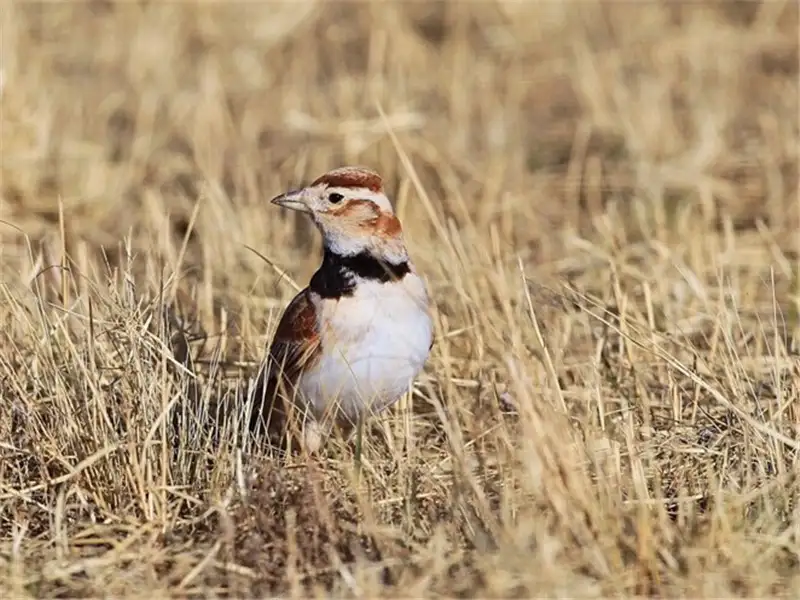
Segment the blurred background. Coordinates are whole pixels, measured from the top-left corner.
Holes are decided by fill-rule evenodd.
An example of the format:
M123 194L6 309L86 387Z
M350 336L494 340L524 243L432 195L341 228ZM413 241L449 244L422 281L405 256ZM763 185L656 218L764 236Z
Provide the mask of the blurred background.
M665 234L666 220L697 215L705 231L717 230L727 218L735 229L754 229L761 220L783 245L797 224L797 7L795 2L330 2L153 3L94 0L80 3L8 3L2 13L2 217L38 242L57 230L59 197L73 255L75 243L114 254L124 236L132 232L134 247L148 248L185 235L199 198L211 198L194 223L188 262L202 262L203 250L234 269L240 259L222 240L233 237L260 248L314 243L314 235L282 239L269 223L285 218L264 206L264 199L339 164L362 163L382 171L396 199L405 173L376 107L381 105L443 221L459 227L499 224L506 250L520 252L530 261L550 261L561 251L558 233L566 229L584 236L597 231L602 215L624 213L625 235ZM406 218L424 253L433 251L431 221L414 201ZM4 254L11 259L14 232L4 227Z

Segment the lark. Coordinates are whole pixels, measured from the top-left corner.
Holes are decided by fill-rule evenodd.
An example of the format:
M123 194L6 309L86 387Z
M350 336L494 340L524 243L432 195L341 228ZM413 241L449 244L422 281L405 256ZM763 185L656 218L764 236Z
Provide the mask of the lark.
M372 415L379 414L399 400L422 369L433 345L433 328L428 291L409 256L404 240L402 227L384 190L381 176L363 167L342 167L324 174L306 187L281 194L270 201L275 205L308 214L322 235L324 252L321 264L306 287L295 296L284 311L271 342L262 376L267 384L260 389L264 399L258 416L267 422L288 406L297 407L303 416L303 443L311 453L317 450L333 422L351 427Z

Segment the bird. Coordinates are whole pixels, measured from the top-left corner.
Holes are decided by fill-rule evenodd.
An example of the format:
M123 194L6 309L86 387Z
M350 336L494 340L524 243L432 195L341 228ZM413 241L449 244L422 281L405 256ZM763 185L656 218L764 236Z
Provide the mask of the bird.
M303 445L312 453L317 451L334 423L350 430L371 415L379 414L399 400L423 368L432 349L434 337L431 301L426 284L415 267L405 245L402 226L385 192L381 175L366 167L346 166L324 173L307 186L282 193L271 200L272 204L307 215L322 235L323 248L322 262L307 284L287 305L275 330L256 389L261 398L254 415L261 424L271 421L272 430L286 428L286 416L290 408L300 408Z

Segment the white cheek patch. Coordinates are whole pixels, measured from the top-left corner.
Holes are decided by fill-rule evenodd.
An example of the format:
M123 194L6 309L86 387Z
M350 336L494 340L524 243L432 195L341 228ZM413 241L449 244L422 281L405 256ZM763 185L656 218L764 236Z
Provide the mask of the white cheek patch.
M383 212L392 215L394 214L393 208L386 195L379 193L375 193L368 190L364 190L358 194L359 199L371 201Z

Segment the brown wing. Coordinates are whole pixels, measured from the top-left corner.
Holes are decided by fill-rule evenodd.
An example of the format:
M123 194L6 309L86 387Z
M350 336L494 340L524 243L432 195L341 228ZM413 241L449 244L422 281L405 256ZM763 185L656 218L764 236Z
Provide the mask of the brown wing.
M290 400L295 393L294 386L299 376L317 357L320 346L315 308L310 299L307 287L291 301L282 315L270 346L267 358L257 381L250 429L258 429L265 424L271 438L281 433L285 425L287 396Z
M318 332L316 311L310 299L307 287L295 297L287 307L277 327L269 352L269 359L274 368L279 369L287 379L293 382L315 356L319 349L320 342Z

